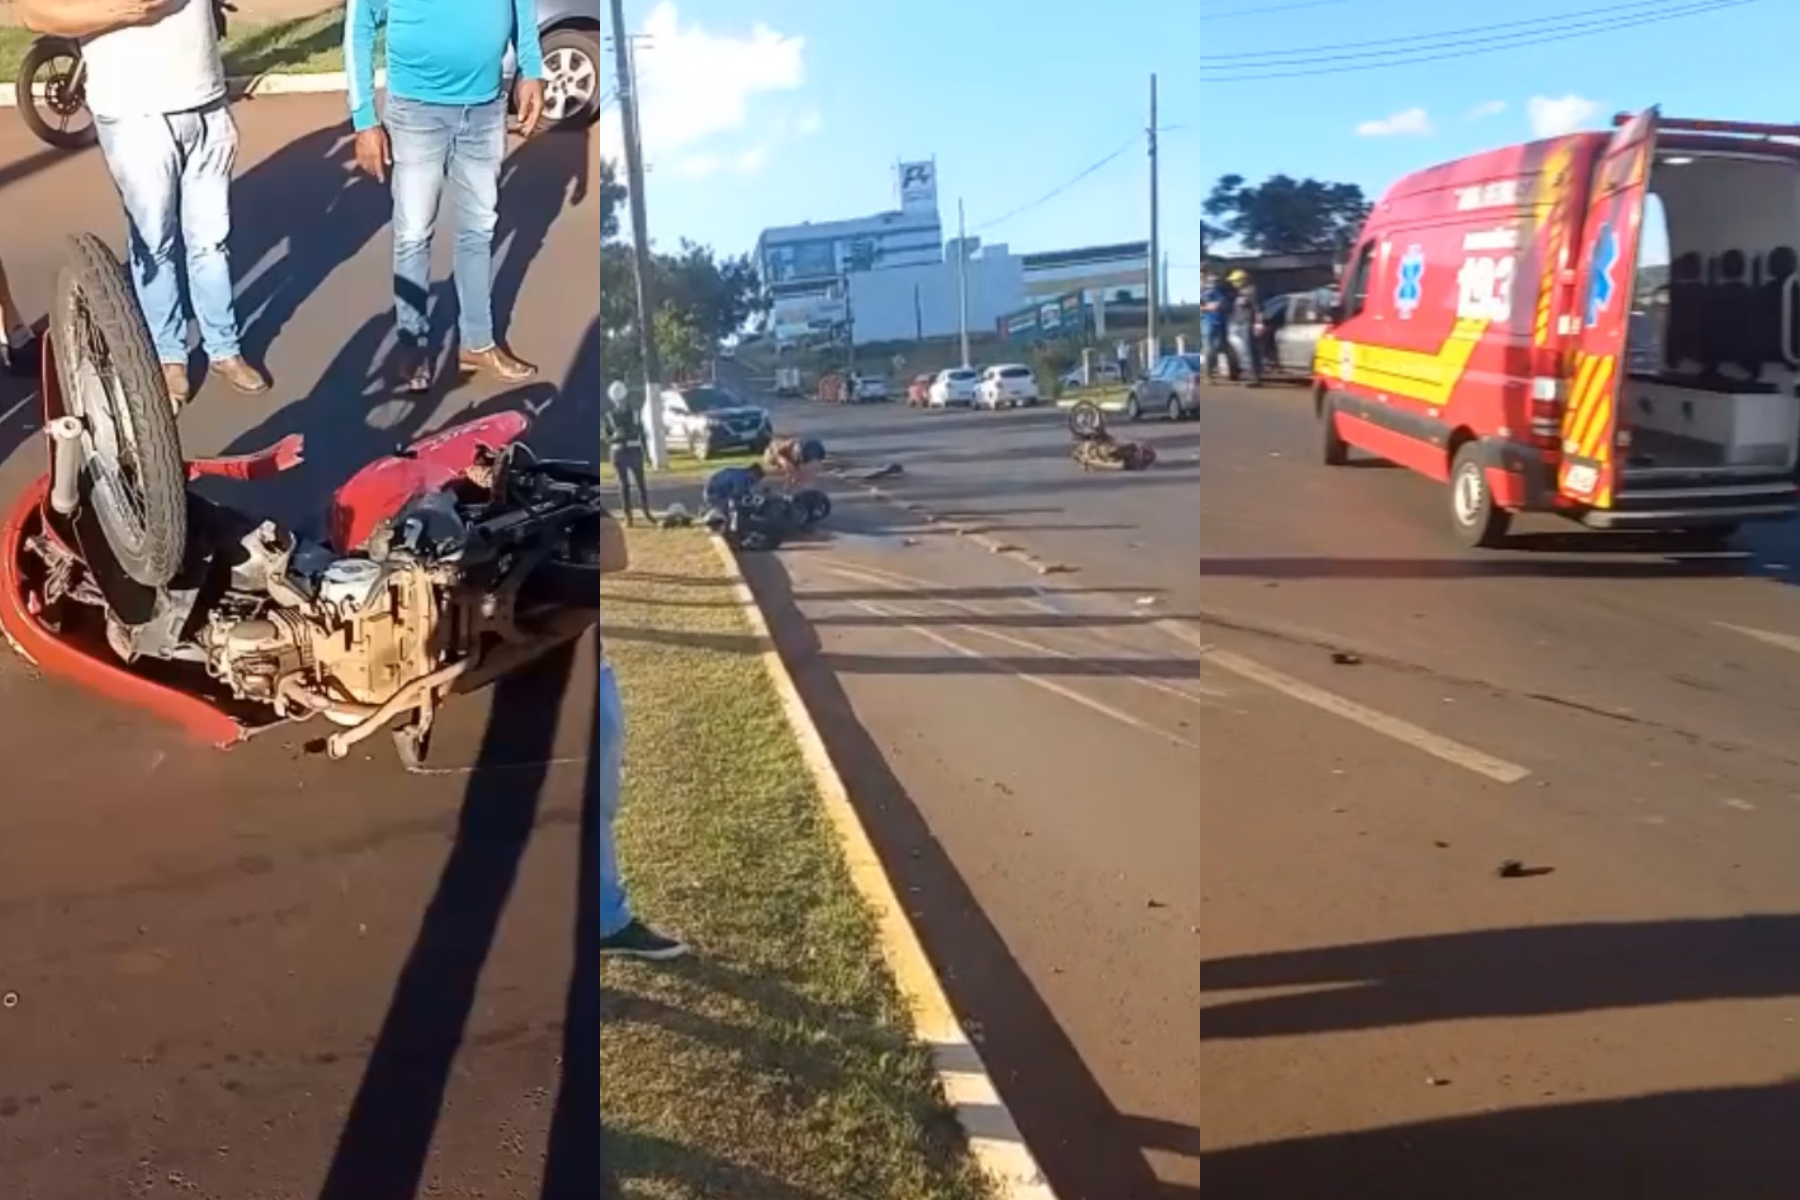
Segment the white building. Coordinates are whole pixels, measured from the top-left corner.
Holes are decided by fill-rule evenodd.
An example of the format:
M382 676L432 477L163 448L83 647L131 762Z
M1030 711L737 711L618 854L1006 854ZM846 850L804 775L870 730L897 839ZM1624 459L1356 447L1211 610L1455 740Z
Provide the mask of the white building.
M852 331L856 344L918 340L956 335L960 329L960 279L954 257L934 263L852 274L846 278ZM1018 306L1024 293L1024 260L1010 253L1004 244L981 248L967 261L967 327L973 332L992 331L1001 316Z

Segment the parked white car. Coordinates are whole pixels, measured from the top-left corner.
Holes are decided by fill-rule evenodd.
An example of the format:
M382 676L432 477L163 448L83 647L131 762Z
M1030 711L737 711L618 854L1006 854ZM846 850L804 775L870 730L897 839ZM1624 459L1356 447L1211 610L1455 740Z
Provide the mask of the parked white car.
M1029 367L1019 364L999 364L987 368L982 374L976 388L976 406L993 410L1005 407L1035 406L1041 398L1035 373Z
M975 401L979 374L971 368L952 368L939 371L928 388L927 407L938 408L972 405Z

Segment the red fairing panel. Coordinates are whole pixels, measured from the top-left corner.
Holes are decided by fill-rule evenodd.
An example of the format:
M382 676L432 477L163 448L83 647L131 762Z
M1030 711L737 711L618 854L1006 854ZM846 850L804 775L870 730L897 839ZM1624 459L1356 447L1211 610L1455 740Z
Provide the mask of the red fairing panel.
M521 439L529 428L529 418L519 412L505 412L460 425L412 443L406 454L387 457L368 464L339 489L333 497L330 519L332 546L342 553L360 548L378 528L418 496L440 491L465 475L483 448L498 449Z

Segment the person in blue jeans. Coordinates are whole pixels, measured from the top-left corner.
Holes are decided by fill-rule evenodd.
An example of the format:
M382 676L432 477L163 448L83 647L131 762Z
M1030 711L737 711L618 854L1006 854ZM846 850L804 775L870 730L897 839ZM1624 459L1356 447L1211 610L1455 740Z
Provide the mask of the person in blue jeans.
M1238 360L1227 333L1227 322L1236 304L1236 290L1228 283L1222 283L1209 275L1204 277L1201 298L1201 356L1205 378L1210 382L1215 381L1217 360L1222 354L1226 361L1228 379L1236 380L1238 374Z
M498 217L499 177L506 150L508 104L502 66L509 45L515 49L519 76L516 93L520 133L531 137L541 122L544 108L543 65L535 0L460 0L452 7L430 0L347 0L343 39L357 165L379 181L391 181L393 204L393 268L402 378L407 391L426 392L432 384L427 315L432 235L446 181L458 216L453 274L459 309L459 366L514 384L535 377L536 367L515 357L496 337L492 300L492 248ZM387 102L378 115L374 95L376 33L386 26Z
M238 145L219 48L222 14L214 0L17 0L16 17L36 32L81 40L86 93L102 154L128 216L131 267L137 297L159 358L168 398L178 406L190 396L187 298L212 374L242 393L265 393L269 379L242 356L228 247L231 230L230 190Z
M599 743L596 763L599 809L599 917L600 951L604 956L656 960L676 959L688 953L684 943L645 924L631 911L619 865L615 829L622 798L625 733L624 711L613 670L602 649L598 696ZM616 521L603 511L600 518L599 570L602 575L627 569L629 562L628 547Z

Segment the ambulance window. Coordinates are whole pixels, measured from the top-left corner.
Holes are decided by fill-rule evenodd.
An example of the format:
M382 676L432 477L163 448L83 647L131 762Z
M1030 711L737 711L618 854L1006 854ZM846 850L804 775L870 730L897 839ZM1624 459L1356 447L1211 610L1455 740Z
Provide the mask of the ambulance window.
M1670 251L1665 209L1660 197L1652 191L1646 195L1640 230L1639 254L1627 334L1627 360L1637 372L1656 373L1663 366L1669 301Z
M1346 302L1343 312L1346 318L1356 316L1364 309L1370 285L1376 244L1372 241L1365 244L1359 252L1346 289Z

